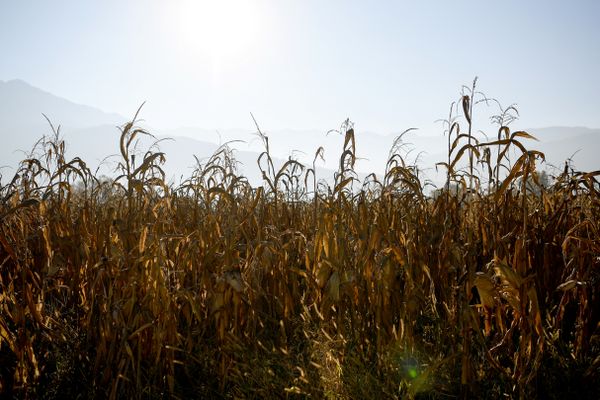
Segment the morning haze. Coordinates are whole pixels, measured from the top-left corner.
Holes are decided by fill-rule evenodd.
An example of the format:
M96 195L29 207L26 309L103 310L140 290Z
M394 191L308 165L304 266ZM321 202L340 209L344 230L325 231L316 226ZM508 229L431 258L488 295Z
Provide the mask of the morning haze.
M23 84L7 83L2 84L2 134L41 122L42 111L65 131L118 124L132 116L142 102L146 102L140 115L155 135L180 136L215 143L236 139L245 141L234 146L242 151L260 151L260 142L250 134L256 131L250 112L269 135L276 155L284 160L295 150L302 161L310 160L319 144L325 145L330 168L335 168L339 143L324 133L337 128L347 118L354 122L362 154L357 170L381 172L394 136L409 128L420 128L409 138L424 159L424 169L431 169L445 151L442 138L444 126L434 121L447 118L450 103L458 99L462 84L469 86L475 76L480 76L479 89L505 106L515 103L521 115L512 128L528 129L560 126L565 137L586 135L600 127L600 78L596 72L600 67L600 29L595 22L600 10L598 2L504 2L497 9L467 1L418 4L402 2L369 6L361 2L305 2L233 1L211 2L178 0L173 2L151 1L110 1L99 3L72 1L3 3L0 15L0 45L3 50L0 80L21 79ZM53 103L57 108L43 103L51 95L120 115L97 119L90 110ZM496 129L489 124L489 116L498 113L496 104L478 109L474 120L486 135L493 137ZM594 141L558 148L555 164ZM595 168L584 151L573 159L582 168ZM26 88L29 84L49 93L42 95ZM561 138L540 139L552 153L550 142ZM592 131L573 130L568 127L589 127ZM15 142L27 148L28 138ZM176 156L194 162L190 154Z
M267 129L332 129L349 116L362 130L388 134L446 117L449 102L455 99L461 84L469 85L475 76L481 77L480 89L505 104L518 103L523 127L564 126L600 127L598 107L600 52L598 48L600 28L596 22L600 7L596 1L561 2L557 1L504 1L500 7L490 7L475 1L413 3L405 2L374 6L358 1L304 2L236 1L108 1L102 3L73 1L38 2L32 1L2 2L0 16L1 80L20 79L66 99L128 116L144 101L148 101L142 116L155 127L166 128L193 126L210 129L253 128L248 115L250 110ZM201 26L213 20L208 29Z

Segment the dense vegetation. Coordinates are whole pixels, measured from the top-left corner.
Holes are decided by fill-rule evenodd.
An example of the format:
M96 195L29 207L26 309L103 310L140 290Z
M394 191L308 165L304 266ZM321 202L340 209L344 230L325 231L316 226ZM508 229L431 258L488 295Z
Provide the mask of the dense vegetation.
M8 396L39 398L288 398L521 398L598 398L600 374L600 198L599 171L584 174L568 167L545 186L538 178L543 154L527 149L533 138L526 132L509 130L515 111L511 106L493 119L499 125L494 139L480 144L471 131L475 95L474 86L463 93L447 122L448 159L437 167L447 170L447 184L430 195L420 178L418 168L403 159L402 136L393 145L383 178L371 175L361 184L353 171L356 155L354 130L348 121L342 126L343 148L332 186L315 177L315 169L291 159L277 171L270 156L268 137L258 130L266 149L258 160L265 187L253 188L238 174L232 153L226 145L180 185L167 184L161 167L166 155L152 149L145 153L134 152L136 139L150 134L136 127L136 119L121 128L119 169L113 180L96 178L82 159L64 160L64 143L58 134L39 142L32 157L23 161L15 177L0 188L0 392Z

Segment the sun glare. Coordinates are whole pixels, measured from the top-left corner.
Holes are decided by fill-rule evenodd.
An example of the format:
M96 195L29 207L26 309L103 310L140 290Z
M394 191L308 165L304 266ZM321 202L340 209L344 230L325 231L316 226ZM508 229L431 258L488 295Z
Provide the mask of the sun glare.
M211 58L213 62L219 62L222 58L238 56L252 49L258 37L259 17L256 6L253 1L235 0L182 0L180 4L179 13L177 20L178 27L183 42L188 50L197 55Z

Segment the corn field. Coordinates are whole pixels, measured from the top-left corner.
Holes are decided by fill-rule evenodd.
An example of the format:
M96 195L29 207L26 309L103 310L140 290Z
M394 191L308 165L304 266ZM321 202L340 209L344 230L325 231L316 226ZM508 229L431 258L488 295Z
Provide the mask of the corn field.
M474 86L462 94L446 122L447 159L437 165L446 175L446 185L430 193L417 167L405 159L401 135L391 147L384 176L370 175L360 183L355 172L356 136L349 120L341 126L339 167L329 185L314 171L323 149L317 149L312 166L291 159L277 169L270 154L268 136L258 129L265 148L257 161L265 184L254 188L237 171L234 154L226 144L179 185L168 183L162 167L167 155L152 147L146 153L135 150L136 141L151 134L137 126L137 116L122 128L115 146L119 159L116 175L109 179L95 176L82 158L65 159L65 145L58 130L38 142L30 157L22 161L15 176L0 187L0 394L22 398L410 398L598 398L600 391L600 172L578 172L568 165L546 186L539 180L544 158L530 133L510 130L512 106L494 118L498 130L485 142L473 136L473 111L478 102Z

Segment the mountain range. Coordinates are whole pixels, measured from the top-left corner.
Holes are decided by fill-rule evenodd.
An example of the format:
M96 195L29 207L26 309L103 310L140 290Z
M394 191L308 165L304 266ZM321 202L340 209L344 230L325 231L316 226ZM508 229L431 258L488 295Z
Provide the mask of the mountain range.
M11 177L18 162L25 158L35 142L43 136L52 134L48 120L60 128L67 145L67 157L80 156L94 171L97 167L102 174L110 174L116 164L117 157L105 157L118 153L119 129L129 118L85 105L80 105L32 86L21 80L0 81L0 130L3 145L0 150L0 174ZM257 158L264 148L252 119L246 129L215 130L191 127L185 128L155 129L145 123L141 125L154 135L167 159L165 170L172 181L178 182L182 176L188 177L195 163L194 155L204 160L215 152L221 143L231 142L242 171L253 184L259 184L262 176L256 165ZM568 158L575 169L587 171L600 169L600 159L597 154L600 144L600 130L583 127L547 127L526 130L540 140L528 146L546 153L546 165L544 169L560 168ZM318 177L333 176L333 171L337 169L344 137L337 132L312 130L275 130L267 132L271 153L274 157L276 165L282 165L289 156L293 156L307 165L311 165L318 146L325 148L325 162L318 161ZM381 176L396 134L383 135L356 131L357 160L356 169L362 177L373 171ZM406 134L405 139L413 150L407 156L408 164L416 161L434 183L438 185L444 180L435 170L435 163L445 160L446 137L423 134L418 132ZM141 148L152 143L146 140Z

